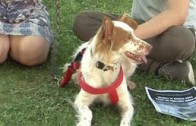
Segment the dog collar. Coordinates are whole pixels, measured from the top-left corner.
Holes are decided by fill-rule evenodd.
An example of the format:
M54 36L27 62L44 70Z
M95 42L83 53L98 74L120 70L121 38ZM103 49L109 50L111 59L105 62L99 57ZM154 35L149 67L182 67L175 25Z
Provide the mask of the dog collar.
M120 71L117 79L108 87L99 88L95 88L86 83L82 77L82 75L80 71L78 74L78 78L80 87L87 92L93 94L97 95L102 94L108 93L109 95L110 100L112 104L116 104L118 101L118 95L116 89L117 88L119 87L122 82L123 78L123 71L122 67L120 67Z
M98 69L100 69L104 71L112 70L113 72L114 68L113 66L106 65L102 62L101 61L97 61L95 65ZM92 48L90 51L92 57L93 53Z
M103 62L99 61L98 61L96 62L96 66L99 70L100 69L104 71L112 70L113 72L114 68L113 66L105 65Z

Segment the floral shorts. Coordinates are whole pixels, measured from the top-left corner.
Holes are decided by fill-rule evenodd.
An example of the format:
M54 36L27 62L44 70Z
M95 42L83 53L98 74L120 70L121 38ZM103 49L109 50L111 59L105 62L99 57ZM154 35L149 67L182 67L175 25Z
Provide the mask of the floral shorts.
M53 39L52 32L50 28L49 14L48 13L45 6L43 5L41 0L1 0L0 3L0 34L7 35L22 35L31 36L29 35L39 36L45 38L51 45L53 41Z

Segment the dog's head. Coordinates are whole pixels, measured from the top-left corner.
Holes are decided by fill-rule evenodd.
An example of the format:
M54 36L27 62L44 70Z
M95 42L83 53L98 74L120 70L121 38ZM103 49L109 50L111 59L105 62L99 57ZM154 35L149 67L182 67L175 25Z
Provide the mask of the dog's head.
M98 53L104 55L110 55L108 58L112 57L113 53L112 55L111 52L116 53L116 52L121 55L125 56L125 57L130 59L133 62L137 64L144 62L147 62L145 56L151 51L152 47L151 45L135 36L134 33L134 31L137 27L137 23L128 16L129 15L124 14L118 21L112 21L110 18L106 17L103 20L102 26L99 30L97 34L97 41L98 41L97 45L95 49L95 53Z

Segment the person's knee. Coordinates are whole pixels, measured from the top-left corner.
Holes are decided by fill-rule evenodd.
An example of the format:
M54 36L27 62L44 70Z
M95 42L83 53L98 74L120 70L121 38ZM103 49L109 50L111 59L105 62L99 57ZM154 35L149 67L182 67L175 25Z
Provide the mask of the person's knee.
M168 30L158 36L155 37L151 39L145 40L147 41L153 46L153 50L151 52L148 57L152 59L154 59L160 62L168 62L178 60L185 60L189 58L193 54L195 47L195 38L192 32L188 29L183 26L175 26L168 29Z
M8 55L7 51L3 51L5 50L0 48L0 64L4 62L5 62L6 58L7 60Z
M104 15L104 14L99 12L93 11L83 11L79 13L76 17L73 24L73 31L74 33L79 39L83 41L87 41L94 36L101 25L102 19Z
M90 24L88 23L90 20L89 13L91 12L87 11L83 11L79 13L75 18L73 23L73 27L72 29L74 33L80 40L84 41L88 41L90 37L86 37L86 33L85 35L87 28L85 28L89 26L86 26Z
M180 43L180 48L181 50L179 51L183 52L181 51L185 52L181 54L185 56L183 56L184 58L184 60L188 58L193 54L195 47L195 37L193 33L188 29L182 26L183 27L179 28L179 31L177 31L182 33L178 34L180 36L177 36L178 39Z
M165 48L169 48L171 52L172 52L177 55L179 55L179 58L183 60L184 60L188 58L193 54L195 47L195 38L193 34L190 30L183 26L176 26L174 27L169 29L167 33L166 32L168 39L167 43L166 43L168 47Z
M14 59L18 62L24 65L28 66L32 66L41 64L45 61L46 61L48 54L42 51L38 51L30 50L24 49L26 50L20 50L20 56L16 57L11 57Z
M82 24L85 22L83 21L89 18L89 15L90 11L83 11L81 12L77 15L76 16L73 23L73 31L75 32L79 31L77 30L78 28L84 26Z
M10 53L11 57L18 62L24 65L28 66L32 66L40 64L44 62L47 58L50 46L48 42L47 43L44 39L34 38L35 39L31 38L29 39L27 39L22 42L21 42L20 46L17 47L19 48L13 47Z
M80 23L79 21L85 17L87 16L88 11L82 11L78 14L77 14L74 21L76 21L73 23L77 23L75 24Z
M0 64L4 62L6 60L8 56L8 52L10 47L10 44L8 36L4 36L0 35Z

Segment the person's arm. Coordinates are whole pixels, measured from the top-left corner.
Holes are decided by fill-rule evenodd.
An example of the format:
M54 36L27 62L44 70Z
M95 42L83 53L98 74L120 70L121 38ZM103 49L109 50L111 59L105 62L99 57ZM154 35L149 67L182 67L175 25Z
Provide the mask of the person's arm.
M162 12L161 13L150 20L140 25L138 25L138 27L135 31L136 36L142 39L145 39L153 37L160 34L169 28L169 27L179 25L183 25L186 19L187 14L188 12L189 4L190 0L169 0L168 7L169 8Z

